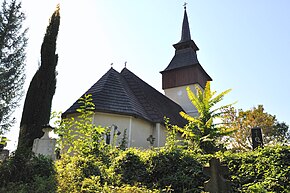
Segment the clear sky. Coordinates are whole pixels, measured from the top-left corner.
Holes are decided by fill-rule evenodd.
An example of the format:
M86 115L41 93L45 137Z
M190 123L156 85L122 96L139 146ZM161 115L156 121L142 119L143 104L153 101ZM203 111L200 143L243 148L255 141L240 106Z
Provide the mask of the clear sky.
M57 51L59 55L57 83L56 92L53 99L52 111L65 111L110 68L112 62L114 70L121 71L126 60L127 68L162 93L160 71L164 70L174 55L175 49L171 46L180 40L183 15L183 1L177 0L140 0L136 1L124 0L120 1L106 0L62 0L22 0L23 10L27 16L26 24L29 28L28 39L26 77L25 92L40 63L40 49L49 19L58 3L60 3L61 24L57 44ZM290 32L290 0L218 0L208 0L187 0L187 11L192 38L200 49L197 54L199 61L203 67L212 78L212 89L219 93L229 88L234 89L225 98L224 103L238 102L234 107L246 110L263 103L266 112L277 116L278 120L290 124ZM13 151L16 147L19 128L19 121L6 136L11 140L7 147ZM20 121L24 99L15 113L16 119Z

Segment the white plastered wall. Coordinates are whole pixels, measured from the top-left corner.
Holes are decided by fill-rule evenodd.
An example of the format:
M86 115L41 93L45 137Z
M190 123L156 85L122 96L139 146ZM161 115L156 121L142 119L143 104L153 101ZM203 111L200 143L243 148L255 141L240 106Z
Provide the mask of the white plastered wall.
M166 139L166 128L162 124L158 123L152 123L148 121L138 118L126 115L113 114L96 112L93 117L93 123L97 126L105 127L109 127L113 125L116 125L121 133L118 137L116 143L119 144L123 138L124 130L127 129L126 134L128 143L128 147L137 147L143 149L150 148L150 143L146 140L151 134L155 138L153 146L156 147L164 146ZM77 118L77 114L72 114L68 116ZM111 138L113 136L111 132Z
M196 109L189 99L186 90L187 86L189 86L192 92L196 93L196 90L194 85L184 85L186 86L182 86L166 89L164 91L166 96L178 104L183 108L185 112L191 116L195 116L197 115L197 111ZM197 85L202 89L198 84L194 84Z
M156 138L153 146L156 147L160 147L165 145L167 135L167 131L164 125L160 124L161 123L156 123L154 128L153 131L153 136Z
M124 115L113 114L96 112L93 119L93 123L97 125L98 126L99 125L103 127L108 127L114 125L112 124L116 125L121 133L118 138L117 142L119 142L120 143L123 137L124 130L127 129L126 134L128 143L128 147L149 148L150 144L147 140L147 139L151 134L155 138L153 146L157 147L159 146L163 146L165 143L166 134L165 133L165 128L158 123L156 124L151 123L148 121L138 118L130 116ZM159 124L160 129L156 129L156 125L158 127ZM159 130L159 132L156 131Z

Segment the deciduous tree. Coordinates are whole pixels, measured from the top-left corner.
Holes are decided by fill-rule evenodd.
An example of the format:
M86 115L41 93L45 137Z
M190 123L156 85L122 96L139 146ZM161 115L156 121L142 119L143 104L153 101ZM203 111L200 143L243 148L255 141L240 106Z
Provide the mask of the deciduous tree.
M233 107L230 107L223 109L224 114L223 115L223 122L227 123L227 127L233 128L237 131L230 136L230 146L234 149L241 151L248 150L252 148L251 134L251 129L255 127L259 127L262 129L263 137L263 144L280 143L285 143L289 140L288 125L285 123L278 122L275 115L272 115L264 111L263 105L259 105L251 109L245 111L241 109L237 110Z

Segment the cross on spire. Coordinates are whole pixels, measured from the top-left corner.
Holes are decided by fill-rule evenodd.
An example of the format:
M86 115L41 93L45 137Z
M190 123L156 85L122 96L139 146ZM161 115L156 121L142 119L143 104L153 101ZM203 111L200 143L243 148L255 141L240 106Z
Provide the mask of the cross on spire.
M186 5L189 3L185 2L184 1L183 7L184 5L184 9L186 9Z

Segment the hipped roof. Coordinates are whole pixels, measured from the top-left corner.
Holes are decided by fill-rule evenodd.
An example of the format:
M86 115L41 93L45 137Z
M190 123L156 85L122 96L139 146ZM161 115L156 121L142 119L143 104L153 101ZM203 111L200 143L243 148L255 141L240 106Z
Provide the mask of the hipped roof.
M172 124L183 126L187 123L178 113L184 110L177 104L155 89L141 79L125 67L120 73L112 68L110 68L88 91L83 94L91 94L93 101L92 101L95 105L95 111L98 112L127 115L143 119L153 123L164 123L164 116L169 117L171 125ZM77 100L72 106L63 113L63 116L73 113L80 107L80 105Z

